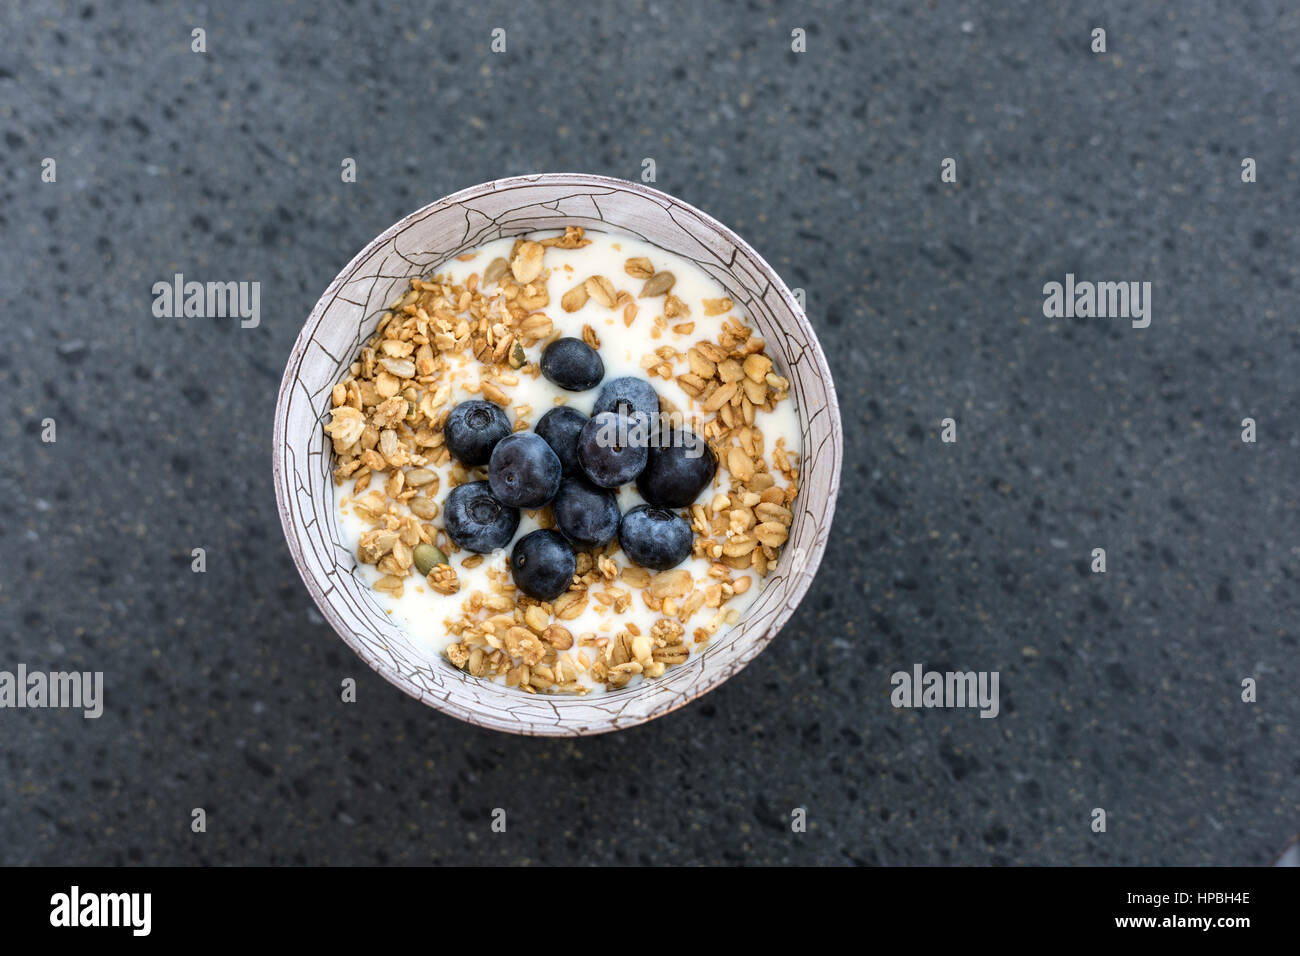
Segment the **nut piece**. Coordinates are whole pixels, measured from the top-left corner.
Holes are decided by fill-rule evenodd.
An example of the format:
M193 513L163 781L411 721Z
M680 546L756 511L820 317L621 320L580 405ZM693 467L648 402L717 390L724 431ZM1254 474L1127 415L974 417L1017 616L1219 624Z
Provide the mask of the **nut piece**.
M754 530L754 534L763 545L771 547L779 547L784 544L788 537L788 531L785 525L774 521L759 524Z
M722 382L727 383L739 382L744 376L742 365L733 359L728 359L718 364L717 369L717 373Z
M738 386L734 381L723 385L716 389L705 402L703 406L705 412L716 412L729 402L736 393Z
M644 665L650 662L652 650L652 646L651 639L645 635L637 635L632 639L631 651L633 658Z
M715 363L706 358L697 348L689 348L686 354L691 373L706 382L715 375L716 367Z
M530 283L540 275L543 265L544 247L539 243L531 241L525 241L520 246L514 258L510 264L511 271L516 281L522 284Z
M747 483L753 478L755 470L754 464L741 448L734 446L727 451L727 465L728 469L734 477L743 483Z
M766 384L766 375L772 370L773 364L769 357L759 354L753 354L745 358L743 365L745 375L755 383Z

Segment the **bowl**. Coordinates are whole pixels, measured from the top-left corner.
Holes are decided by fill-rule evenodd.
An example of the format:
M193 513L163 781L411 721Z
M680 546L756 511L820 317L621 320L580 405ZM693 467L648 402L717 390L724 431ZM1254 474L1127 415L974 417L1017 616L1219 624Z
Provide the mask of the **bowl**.
M481 727L539 737L590 735L632 727L672 711L718 686L757 656L786 623L811 584L829 538L843 455L842 428L831 374L815 333L791 292L772 267L730 229L686 203L641 184L587 174L542 174L501 179L463 190L412 213L374 239L335 278L310 313L288 360L277 399L274 424L274 476L278 508L292 558L320 611L347 644L387 681L433 708ZM602 694L583 697L534 694L475 678L416 642L390 620L357 574L358 558L341 543L332 490L332 449L323 431L332 391L389 304L408 288L409 278L428 274L444 261L493 239L568 225L633 236L695 261L743 307L781 374L789 378L801 429L800 488L788 542L743 619L701 652L659 678Z

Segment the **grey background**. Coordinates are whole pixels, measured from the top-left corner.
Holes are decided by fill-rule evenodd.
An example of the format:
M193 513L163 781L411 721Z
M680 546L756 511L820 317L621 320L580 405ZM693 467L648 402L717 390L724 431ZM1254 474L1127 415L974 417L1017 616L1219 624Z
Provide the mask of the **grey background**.
M121 4L8 2L0 13L0 92L4 450L0 463L0 668L104 670L107 712L95 722L68 711L0 711L0 863L1267 863L1300 827L1297 636L1297 195L1300 14L1289 2L1073 3L601 4ZM648 726L604 738L554 743L482 732L419 705L367 670L321 620L288 558L274 506L269 451L275 389L297 331L325 285L368 240L406 213L461 187L509 174L572 169L637 179L643 156L656 158L659 186L731 224L806 295L839 388L848 448L832 545L813 589L784 633L746 671L704 699ZM892 709L888 676L912 666L1000 671L1002 715ZM1153 324L1043 318L1041 287L1064 276L1153 282ZM150 287L179 270L189 279L261 282L262 324L153 318ZM1088 573L1091 548L1107 548L1109 573ZM958 185L938 181L944 156L958 159ZM1089 52L1092 27L1107 28L1109 53ZM1259 703L1239 702L1245 676L1259 679ZM342 678L357 678L359 702L339 703ZM192 27L207 29L207 55L189 52ZM1259 444L1241 444L1240 421L1258 420ZM1240 182L1241 157L1257 159L1259 182ZM39 420L56 418L58 443L41 444ZM208 833L190 833L191 808L207 809ZM1108 833L1089 831L1091 808L1108 810ZM808 833L789 832L795 806L808 808ZM488 52L496 26L508 29L507 54ZM959 422L955 446L937 437L945 416ZM194 546L207 548L208 573L190 573ZM489 831L493 807L508 810L507 834ZM56 185L38 179L45 156L58 160ZM807 54L790 52L792 28L807 29ZM358 182L340 182L342 158L357 159Z

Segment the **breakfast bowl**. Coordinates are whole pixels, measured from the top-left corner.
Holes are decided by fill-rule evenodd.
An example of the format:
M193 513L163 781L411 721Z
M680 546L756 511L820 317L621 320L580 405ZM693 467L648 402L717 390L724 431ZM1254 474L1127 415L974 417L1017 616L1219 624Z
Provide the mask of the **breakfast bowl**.
M289 356L276 403L273 454L277 504L291 555L318 608L346 644L386 680L431 707L483 728L534 736L592 735L636 726L698 698L741 670L777 635L811 585L828 540L840 477L844 443L835 390L824 354L796 298L773 269L741 237L694 207L645 185L586 174L543 174L496 180L458 192L405 217L370 243L340 272L314 307ZM797 432L797 491L771 509L783 514L779 550L772 548L743 611L733 614L726 627L678 666L594 693L556 694L473 675L396 618L371 585L336 505L338 432L333 442L325 429L342 401L341 382L357 370L362 349L388 321L394 304L426 277L492 243L554 230L622 238L632 248L656 251L694 269L725 292L725 298L707 299L740 310L763 354L758 366L793 408L792 428ZM670 334L661 315L650 335ZM694 329L694 321L674 324L673 332ZM629 334L610 319L613 333Z

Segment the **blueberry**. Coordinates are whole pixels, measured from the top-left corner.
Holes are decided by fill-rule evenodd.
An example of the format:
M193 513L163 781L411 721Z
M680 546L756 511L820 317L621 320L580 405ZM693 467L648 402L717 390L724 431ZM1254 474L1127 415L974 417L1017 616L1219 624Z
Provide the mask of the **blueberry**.
M544 439L535 433L519 432L501 439L492 452L489 465L489 481L493 494L506 505L530 509L539 508L549 502L558 491L562 475L562 467L559 459Z
M552 530L537 530L522 537L515 545L511 554L511 567L514 583L520 591L540 601L551 601L563 594L571 585L576 569L576 555L562 535Z
M620 524L620 512L615 493L594 486L579 478L564 479L553 504L554 515L558 529L577 550L589 550L602 547L615 538Z
M674 567L692 555L693 533L688 523L674 512L648 505L641 505L631 509L623 516L619 530L619 544L630 560L644 567L659 571Z
M577 456L577 445L579 433L588 420L587 416L567 406L558 406L547 412L536 424L534 431L544 439L560 459L564 475L568 476L582 473Z
M540 361L540 370L547 379L562 388L571 391L585 391L599 384L604 375L604 365L597 352L580 339L571 337L557 339L545 348Z
M645 414L647 421L652 423L657 420L659 409L659 398L649 382L635 377L620 377L606 381L599 392L592 411L593 416L603 412L621 412L626 415L633 415L638 412Z
M487 553L506 546L514 536L520 521L518 509L503 504L494 496L487 481L476 481L456 486L449 493L444 505L444 524L446 532L457 545L477 553Z
M495 445L502 439L511 434L511 425L504 411L495 404L480 400L470 400L457 405L449 414L444 426L444 442L448 450L464 465L472 467L488 463Z
M645 426L616 412L604 412L594 416L582 429L577 443L578 459L583 472L593 484L606 488L613 488L635 479L645 467L648 455L648 443Z
M649 448L647 465L637 480L638 491L651 505L670 508L681 508L691 505L703 490L710 485L716 472L717 460L713 451L703 439L688 429L678 429L669 434L665 432L662 441Z

